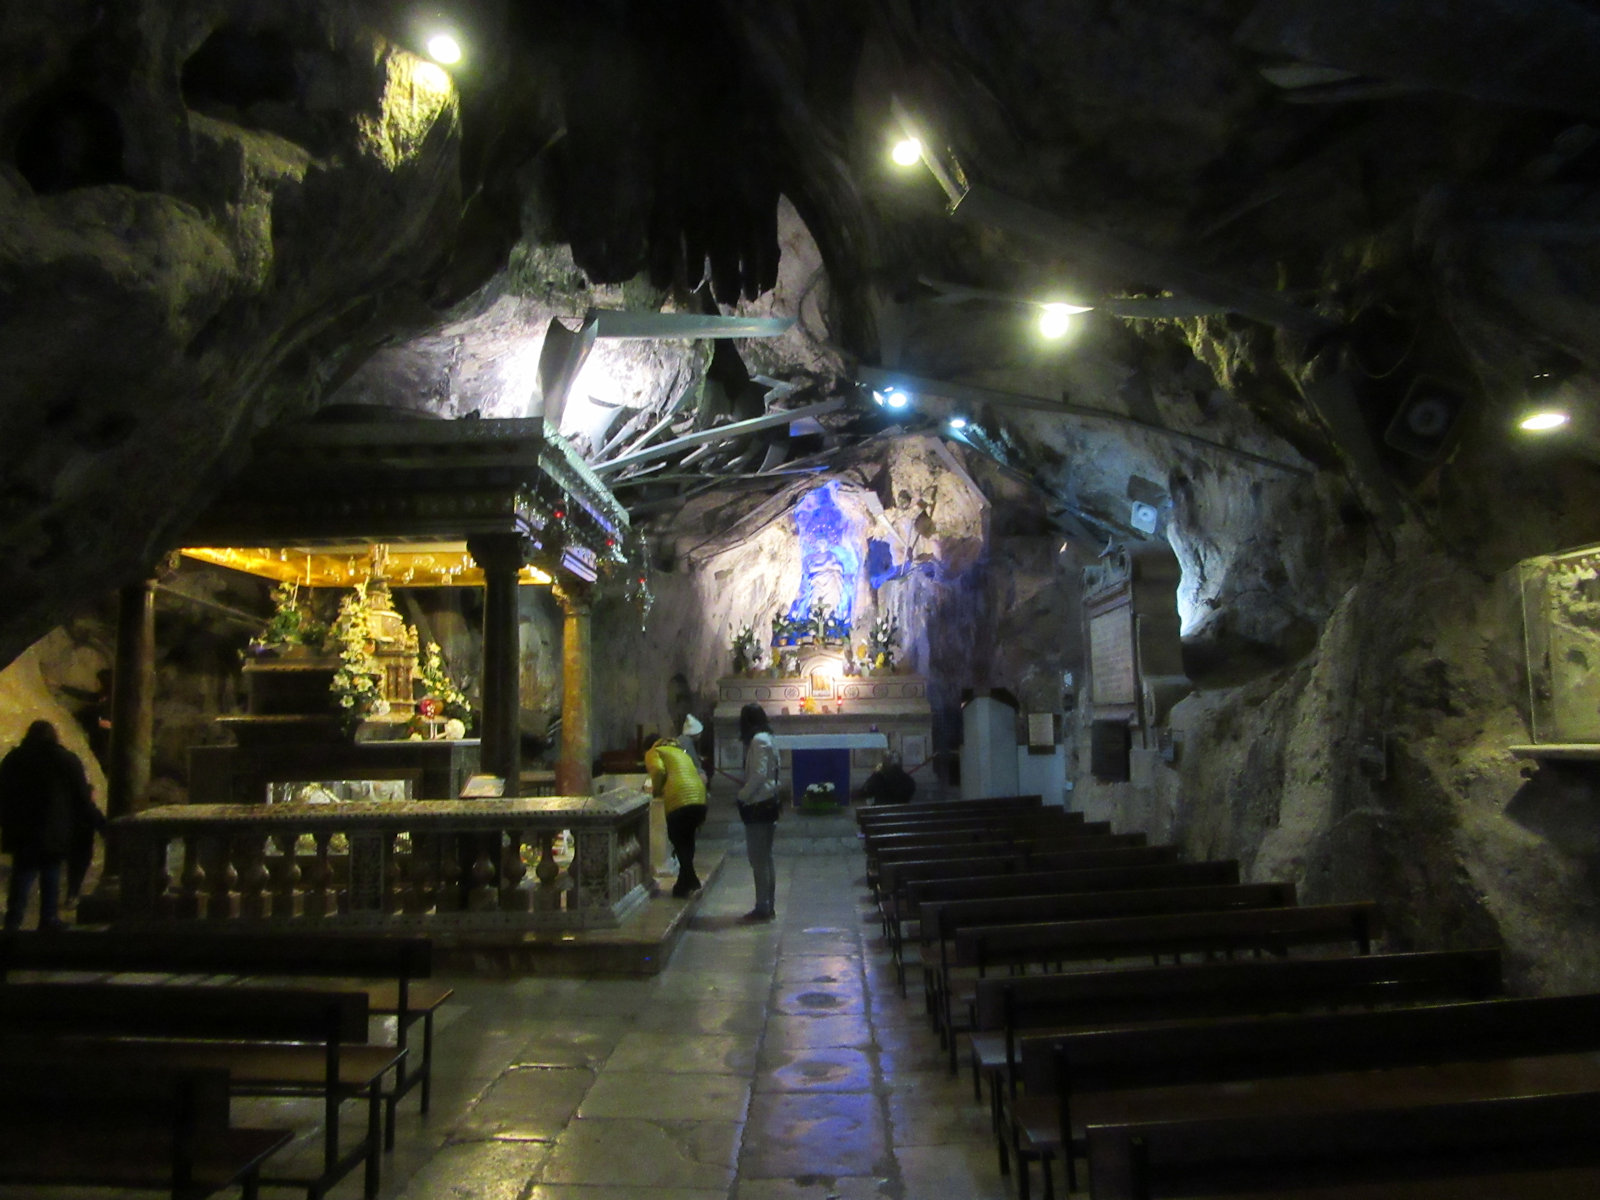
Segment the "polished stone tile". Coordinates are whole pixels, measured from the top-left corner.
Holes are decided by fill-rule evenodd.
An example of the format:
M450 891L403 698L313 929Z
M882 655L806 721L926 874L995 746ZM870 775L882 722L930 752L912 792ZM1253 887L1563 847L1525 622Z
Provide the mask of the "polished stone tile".
M728 1075L684 1074L656 1071L605 1071L595 1081L577 1112L581 1118L631 1118L658 1120L739 1122L744 1120L751 1084L745 1078Z
M825 1176L804 1176L794 1179L740 1179L734 1193L734 1200L884 1200L897 1194L890 1179L883 1176L841 1177ZM959 1200L952 1196L947 1200Z
M637 1028L649 1031L713 1034L759 1033L764 1026L767 1007L765 1003L755 1002L714 1001L701 1003L668 1003L659 1001L636 1015Z
M733 1074L749 1076L756 1066L758 1038L757 1034L717 1035L687 1034L663 1032L634 1031L623 1037L605 1063L605 1071L665 1070L682 1074Z
M878 1097L867 1093L758 1093L752 1096L744 1149L740 1162L740 1177L754 1179L816 1175L872 1175L888 1173L890 1166L884 1123Z
M539 1182L726 1190L733 1181L742 1125L726 1122L656 1121L633 1119L577 1118L555 1143L538 1176Z
M865 996L858 980L829 983L801 982L780 984L772 991L771 1012L791 1015L814 1014L860 1014L866 1011Z
M964 1200L1010 1200L1009 1181L999 1175L992 1144L987 1146L961 1144L945 1146L896 1148L895 1156L906 1197L960 1197ZM1033 1182L1038 1183L1038 1173L1035 1169ZM1058 1169L1057 1184L1062 1183Z
M598 1186L553 1184L535 1184L524 1200L727 1200L727 1190L721 1187L710 1189L645 1186L638 1187L611 1185Z
M811 1048L773 1053L771 1065L755 1077L754 1089L759 1092L866 1091L873 1087L875 1065L871 1056L858 1050L837 1048Z
M522 1200L532 1179L550 1152L550 1147L543 1143L486 1141L443 1146L421 1169L411 1176L400 1196L400 1200Z
M862 969L860 958L849 955L805 955L785 954L778 959L774 981L780 984L801 983L830 984L861 981Z
M837 1015L815 1014L797 1015L773 1014L768 1020L762 1046L761 1064L767 1070L778 1061L768 1054L785 1054L795 1049L825 1047L842 1047L865 1049L874 1043L873 1031L866 1017L860 1014L843 1014Z
M969 1076L954 1078L943 1072L907 1070L885 1074L883 1086L887 1094L889 1116L895 1148L936 1146L960 1143L974 1143L992 1148L993 1139L988 1101L974 1102Z
M628 1026L620 1023L607 1027L585 1022L584 1027L576 1028L569 1022L529 1022L523 1027L529 1035L512 1057L510 1065L554 1068L565 1067L597 1067L608 1059L618 1044L628 1033Z
M552 1069L519 1068L508 1071L497 1079L450 1133L450 1141L488 1140L553 1141L570 1121L596 1078L587 1068Z

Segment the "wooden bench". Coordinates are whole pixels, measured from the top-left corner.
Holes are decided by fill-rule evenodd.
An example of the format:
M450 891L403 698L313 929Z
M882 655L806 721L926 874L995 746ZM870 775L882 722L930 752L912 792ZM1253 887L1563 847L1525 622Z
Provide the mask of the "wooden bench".
M1227 885L1190 888L1141 888L1129 891L1081 891L1053 896L1019 896L971 901L927 901L922 907L923 990L936 1019L939 1044L950 1050L950 1075L957 1066L956 1034L974 1028L973 1018L958 1022L952 984L952 941L971 931L986 928L1007 928L1022 915L1041 925L1075 925L1102 920L1184 914L1205 914L1294 907L1294 883L1234 883ZM930 958L929 947L936 947L936 958Z
M885 929L896 963L902 962L904 930L908 923L920 920L920 906L925 901L978 899L1087 891L1133 890L1138 888L1237 884L1240 880L1237 859L1195 862L1169 862L1143 866L1097 868L1057 871L1035 871L956 878L910 879L887 908Z
M425 1115L430 1107L435 1013L454 993L450 987L432 982L432 944L427 938L294 933L258 934L190 932L75 931L68 937L31 932L0 935L0 983L19 971L55 972L160 973L221 976L258 986L309 986L314 990L358 991L365 995L371 1015L396 1019L396 1047L406 1051L411 1026L421 1021L423 1037L419 1063L402 1056L386 1101L385 1146L393 1148L398 1102L410 1090L420 1087L420 1110Z
M856 817L859 827L866 829L880 823L901 822L923 818L1000 812L1009 809L1038 809L1044 806L1041 794L967 800L917 802L906 804L856 808Z
M943 991L951 976L951 942L961 931L980 927L1007 926L1022 920L1031 923L1076 922L1104 918L1291 907L1298 902L1294 885L1287 882L1132 889L1128 890L1063 893L967 900L923 901L919 932L919 955L924 967L925 998L930 1012L944 1015L944 1028L934 1027L950 1050L952 1074L955 1069L954 1023L949 993ZM969 1020L961 1028L973 1028Z
M1141 833L1084 837L1050 837L980 845L956 845L890 852L880 857L877 877L867 880L881 913L894 899L904 879L939 877L938 863L967 863L973 866L942 872L944 878L962 875L1008 873L1022 870L1070 869L1078 865L1147 865L1154 862L1177 861L1177 847L1149 847ZM1119 853L1128 856L1089 861L1050 858L1054 855L1084 855ZM988 869L981 869L984 859L993 863Z
M1019 1038L1144 1022L1357 1007L1365 1008L1491 998L1503 992L1501 955L1497 949L1482 949L1276 960L1243 960L985 979L976 983L970 1051L975 1097L981 1101L986 1080L1003 1175L1010 1171L1004 1105L1016 1102Z
M934 827L871 834L862 838L869 879L876 875L879 860L887 852L927 847L966 846L1024 838L1039 838L1052 835L1071 837L1106 837L1112 833L1109 821L1085 822L1079 814L1062 814L1060 810L1051 809L1017 815L988 818L981 821L956 823Z
M136 1072L110 1072L99 1062L69 1055L45 1056L37 1052L0 1060L0 1183L49 1188L106 1188L166 1191L173 1200L199 1200L238 1185L243 1200L255 1200L262 1161L294 1139L290 1129L235 1127L231 1125L229 1079L226 1070L151 1066Z
M294 989L115 983L0 983L0 1028L7 1031L0 1058L37 1052L47 1038L71 1047L73 1053L93 1054L107 1075L142 1072L148 1066L225 1069L234 1095L311 1096L323 1101L323 1171L313 1179L263 1177L262 1182L306 1187L311 1200L316 1200L358 1164L365 1164L364 1195L373 1200L378 1192L382 1141L382 1082L405 1055L404 1049L366 1045L369 1012L365 996L358 992L317 992ZM368 1105L366 1133L352 1149L340 1153L340 1108L348 1098Z
M1076 1186L1074 1159L1085 1125L1212 1114L1241 1103L1283 1112L1302 1105L1297 1094L1322 1102L1360 1089L1381 1099L1409 1087L1424 1095L1474 1086L1474 1079L1413 1078L1376 1072L1438 1064L1522 1060L1529 1056L1577 1056L1556 1066L1570 1079L1600 1081L1600 1065L1590 1055L1600 1049L1600 994L1526 999L1502 999L1366 1011L1301 1014L1172 1022L1141 1027L1022 1038L1017 1046L1024 1095L1012 1109L1013 1152L1041 1159L1048 1179L1049 1159L1065 1156L1069 1186ZM1505 1084L1503 1064L1475 1086L1496 1088ZM1253 1094L1239 1083L1283 1080L1281 1085ZM1536 1063L1523 1071L1545 1088L1552 1082ZM1019 1170L1019 1191L1026 1195L1025 1171ZM1343 1073L1336 1080L1317 1080L1326 1073Z
M1347 1195L1353 1200L1442 1200L1447 1197L1492 1197L1496 1200L1531 1200L1600 1195L1600 1091L1381 1108L1089 1126L1086 1139L1093 1200L1165 1200L1182 1197L1275 1197L1291 1200L1302 1189L1321 1200Z

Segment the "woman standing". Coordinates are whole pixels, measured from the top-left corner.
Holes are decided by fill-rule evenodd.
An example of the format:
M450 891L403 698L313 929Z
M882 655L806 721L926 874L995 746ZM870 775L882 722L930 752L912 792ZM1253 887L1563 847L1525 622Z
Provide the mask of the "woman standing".
M740 712L740 737L745 747L745 778L737 797L739 814L745 828L747 855L754 875L755 907L745 917L749 920L772 920L775 915L775 868L773 854L775 826L780 814L779 786L780 760L767 715L759 704L749 703Z

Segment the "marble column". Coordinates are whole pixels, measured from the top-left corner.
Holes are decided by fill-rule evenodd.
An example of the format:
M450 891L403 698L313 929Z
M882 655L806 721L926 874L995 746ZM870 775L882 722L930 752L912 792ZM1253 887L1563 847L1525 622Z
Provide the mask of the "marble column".
M482 689L481 750L482 770L505 779L504 795L511 798L520 794L520 674L521 660L517 595L519 573L525 561L523 542L517 535L497 534L468 539L468 549L485 577Z
M591 594L585 585L557 583L553 591L564 613L561 747L556 769L556 791L558 795L590 795L593 791L591 764L593 756L591 729Z

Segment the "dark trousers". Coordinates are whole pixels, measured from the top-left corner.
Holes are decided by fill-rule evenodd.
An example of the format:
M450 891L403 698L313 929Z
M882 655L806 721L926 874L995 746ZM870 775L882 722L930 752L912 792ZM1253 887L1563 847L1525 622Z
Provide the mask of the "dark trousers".
M63 861L61 857L43 858L18 855L13 857L4 924L6 930L20 930L35 879L41 886L40 917L39 927L43 929L59 924L59 899Z
M679 873L673 892L675 896L684 896L701 886L701 882L694 868L694 860L697 830L704 822L706 815L706 804L693 804L679 807L666 816L666 826L668 839L679 862Z

